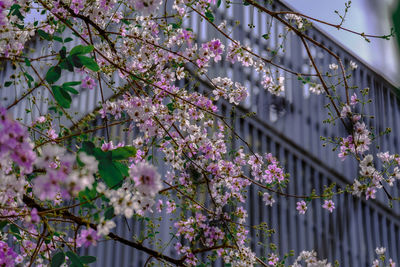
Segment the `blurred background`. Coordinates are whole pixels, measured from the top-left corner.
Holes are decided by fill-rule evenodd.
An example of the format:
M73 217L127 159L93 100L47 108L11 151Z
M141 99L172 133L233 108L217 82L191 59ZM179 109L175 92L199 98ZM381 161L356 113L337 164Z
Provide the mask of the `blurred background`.
M396 86L400 88L400 51L395 37L390 40L376 39L371 39L370 43L366 42L363 38L354 34L325 25L318 23L313 24L331 36L346 48L351 51L354 56L358 57ZM355 0L351 2L351 6L347 14L343 27L367 34L382 35L388 35L393 26L392 15L399 1L397 0ZM341 19L335 12L336 9L342 15L344 14L346 0L285 0L284 3L296 10L307 15L335 24L340 23ZM396 18L400 20L400 16Z

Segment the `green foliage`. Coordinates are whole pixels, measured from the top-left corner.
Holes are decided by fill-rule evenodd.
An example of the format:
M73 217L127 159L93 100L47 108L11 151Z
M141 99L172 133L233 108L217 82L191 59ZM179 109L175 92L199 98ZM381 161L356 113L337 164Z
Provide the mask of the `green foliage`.
M62 86L54 85L52 86L52 90L55 98L58 104L64 108L70 108L71 102L72 102L72 98L70 94L75 94L75 95L79 94L79 92L71 86L81 85L81 81L71 81L73 82L69 82L63 83L63 85Z
M128 168L125 163L119 162L122 160L126 160L136 155L136 148L127 146L110 151L105 152L98 148L91 142L85 141L82 145L81 151L83 151L90 155L94 156L99 162L98 168L100 176L108 187L112 188L116 188L120 187L122 180L123 182L124 177L128 176Z
M107 220L112 219L112 218L114 215L114 209L113 207L109 207L105 212L104 214L104 218Z
M0 230L4 228L8 223L8 221L4 220L5 221L0 221Z
M126 146L124 147L120 147L111 151L112 153L112 158L116 160L126 160L130 157L134 157L136 154L136 148L130 146Z
M17 16L20 20L24 20L25 17L22 15L20 11L21 7L19 4L15 4L11 6L10 11L10 15L12 15Z
M51 267L58 267L62 265L65 261L65 256L64 252L61 251L55 254L54 255L51 261Z
M100 69L100 68L94 59L92 59L92 58L80 55L77 56L77 57L82 65L91 70L95 72L99 71Z
M92 263L96 261L96 257L92 256L81 256L80 259L82 263L87 264Z
M60 67L58 66L52 66L54 67L50 67L50 68L46 74L45 78L48 83L51 84L52 84L58 81L61 76L61 71L62 71Z
M12 85L12 82L11 81L7 81L4 83L4 87L8 87Z
M70 108L70 107L72 100L71 96L69 94L63 87L58 86L54 85L56 86L52 86L52 89L54 97L57 102L61 107L66 108Z
M81 267L84 267L84 265L79 256L74 253L75 252L69 251L67 252L66 253L66 254L72 263L73 264L69 266Z
M211 22L214 22L214 16L212 12L208 11L206 11L205 14L206 18Z
M83 55L92 52L94 48L92 45L88 46L78 45L71 49L70 53L68 53L72 56L73 55Z
M394 27L394 29L396 37L398 44L399 49L400 47L400 1L398 1L397 7L392 16Z
M37 30L38 35L43 39L50 41L52 40L52 39L51 35L47 33L42 30L38 29L40 30Z
M106 159L102 159L104 160L99 161L99 173L102 178L108 187L112 188L117 187L121 183L123 179L123 175L119 169L112 160Z

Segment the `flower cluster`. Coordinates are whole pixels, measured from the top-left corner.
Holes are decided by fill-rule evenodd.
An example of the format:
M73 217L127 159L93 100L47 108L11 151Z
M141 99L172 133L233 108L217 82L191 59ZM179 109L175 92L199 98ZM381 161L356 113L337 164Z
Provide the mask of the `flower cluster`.
M7 243L3 241L0 241L0 265L3 266L9 267L14 266L21 260L20 257L16 257L19 255L10 247L9 247Z
M322 85L320 84L313 84L309 87L309 91L314 94L319 95L323 93L324 93L324 89Z
M35 32L35 28L32 22L25 26L24 30L20 30L19 26L24 23L26 12L30 10L31 5L31 1L21 0L0 0L0 53L6 57L12 57L15 55L20 55L24 48L24 44L33 36ZM15 6L17 10L10 12L10 7Z
M158 192L158 191L162 189L161 178L154 166L153 166L145 162L141 162L133 165L130 169L130 177L133 181L136 189L141 195L146 196L154 197Z
M81 230L80 234L78 235L76 239L76 243L77 247L82 247L82 246L86 248L93 245L94 246L96 246L99 238L99 236L95 230L91 228L89 228L87 229Z
M0 106L0 162L7 162L7 159L12 159L21 169L21 173L28 173L32 172L33 166L36 156L32 149L34 148L29 138L26 129L22 125L8 117L6 109ZM7 167L3 165L3 170L7 169ZM11 165L10 167L7 163L8 167L9 172Z
M210 225L209 220L207 220L207 217L200 213L197 213L195 217L190 217L184 221L177 221L174 225L177 229L177 236L182 236L189 241L193 241L196 238L202 238L204 243L208 246L214 246L219 241L224 239L225 235L223 231L218 227Z
M372 267L378 267L383 266L392 267L396 267L396 265L395 261L391 258L389 258L389 260L387 262L386 261L385 252L386 254L386 248L384 247L378 247L374 250L377 255L379 259L374 259L372 265ZM388 265L383 265L385 264L385 261ZM381 263L382 261L382 265Z
M250 248L246 247L241 247L237 250L232 250L228 251L224 257L224 259L225 263L229 263L233 266L244 267L246 266L251 267L255 265L256 263L256 255L252 252Z
M11 173L6 174L3 170L0 170L0 204L5 205L12 207L16 207L22 203L22 198L25 191L25 187L27 183L23 177L16 178L15 174ZM2 168L4 165L2 162Z
M101 183L98 184L96 189L99 193L103 194L110 200L110 204L114 209L114 213L117 215L123 214L127 218L131 218L135 212L140 215L142 215L147 211L152 212L152 207L155 202L154 198L162 188L161 177L158 173L155 167L145 162L138 162L140 163L132 164L130 171L130 177L129 181L125 181L123 185L116 190L111 189L107 189L105 185ZM102 227L104 227L101 232L106 232L113 226L110 224L106 225L105 221Z
M221 56L224 50L224 45L217 39L213 39L213 40L207 43L203 43L199 51L199 57L196 61L198 67L202 68L206 66L208 66L208 62L213 58L215 63L221 60L222 58Z
M362 159L359 164L359 169L360 179L355 179L352 188L352 194L360 197L362 193L365 193L366 199L375 199L377 190L383 188L383 182L386 182L389 186L393 186L396 180L400 179L400 157L397 155L391 154L388 152L377 152L377 157L382 163L382 167L383 171L379 171L374 164L374 158L372 154L365 155Z
M332 213L335 208L335 205L333 201L331 200L325 200L323 205L321 206L325 209L326 209Z
M72 196L76 196L81 191L86 188L92 188L94 181L94 175L98 170L98 161L92 156L88 155L84 152L80 152L78 155L78 160L71 154L67 154L65 148L54 145L47 145L42 150L41 156L37 158L35 165L39 168L46 170L44 174L36 177L33 182L34 183L33 190L37 197L42 200L55 200L58 194L64 199L68 199ZM79 163L84 166L79 167Z
M97 235L102 236L107 236L114 227L116 227L116 226L115 222L111 220L106 220L103 216L100 220L100 222L97 227Z
M359 117L355 114L352 119L358 121L354 125L353 130L354 128L354 133L342 139L340 146L340 151L339 156L343 161L347 155L352 154L357 154L361 155L365 152L369 150L369 146L371 143L370 132L367 128L364 122L359 122ZM346 108L343 114L348 114L348 110Z
M325 267L330 267L333 265L330 263L328 263L326 259L324 260L318 260L317 258L317 254L316 252L312 250L313 251L302 251L296 259L292 266L295 267L299 267L304 266L299 263L302 261L304 261L307 265L305 266L310 267L316 266Z
M281 183L285 180L285 175L282 168L280 167L279 163L275 157L273 157L271 153L266 153L263 157L256 153L256 154L249 156L248 163L251 167L251 173L256 181L261 181L267 184Z
M303 200L298 202L297 201L297 206L296 208L300 214L305 214L305 213L307 210L307 203Z
M213 84L215 85L215 90L214 88L213 93L215 96L215 100L218 100L220 96L226 99L231 103L233 103L237 105L244 100L245 100L248 95L247 90L247 89L237 82L233 83L232 80L226 77L224 78L219 77L217 78L212 79Z
M284 82L285 79L282 76L277 79L277 82L274 81L269 75L265 74L263 77L263 79L261 82L262 86L272 94L279 96L281 93L285 91Z
M6 22L7 10L11 5L11 1L9 0L0 0L0 26L5 25Z
M331 64L329 64L329 69L332 70L338 70L338 66L339 67L337 64L333 63Z
M298 29L302 29L304 26L303 18L302 17L295 14L287 14L285 15L285 19L286 19L290 21L294 21L298 28Z
M154 14L158 9L162 3L162 1L160 0L130 0L130 1L133 5L135 9L143 15L147 15Z

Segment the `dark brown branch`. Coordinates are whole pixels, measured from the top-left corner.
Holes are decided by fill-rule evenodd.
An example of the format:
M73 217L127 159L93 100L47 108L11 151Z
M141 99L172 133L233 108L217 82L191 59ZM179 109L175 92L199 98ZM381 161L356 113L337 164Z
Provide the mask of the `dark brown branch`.
M108 236L109 238L128 246L144 252L155 258L171 263L177 266L184 266L184 259L175 259L144 246L139 243L125 239L113 233L109 233ZM97 225L86 220L80 217L76 216L68 211L55 211L55 215L72 221L79 226L87 226L97 231ZM41 206L32 198L26 195L23 196L23 201L27 206L31 208L36 208L40 212L46 212L47 209Z

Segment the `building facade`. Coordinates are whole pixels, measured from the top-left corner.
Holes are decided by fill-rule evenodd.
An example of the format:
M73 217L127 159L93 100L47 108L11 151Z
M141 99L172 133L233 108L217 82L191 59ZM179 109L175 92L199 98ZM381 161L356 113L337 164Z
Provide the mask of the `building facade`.
M334 183L343 188L357 177L358 164L350 159L341 161L331 147L324 147L322 141L318 142L321 136L333 137L346 135L344 129L339 125L334 126L323 123L327 116L324 107L328 102L327 97L312 95L309 91L309 87L298 80L296 76L285 73L285 93L278 97L270 94L261 88L259 75L252 71L244 71L223 61L212 70L215 77L224 75L242 83L249 89L249 97L242 106L233 112L231 106L222 100L218 104L223 116L231 118L231 122L235 129L250 145L256 153L272 152L291 175L287 193L298 195L309 194L314 187L317 194L323 191L322 185ZM250 188L247 202L249 213L248 224L255 225L265 221L275 232L270 239L258 238L252 230L253 239L251 243L253 248L266 255L267 251L261 246L257 246L257 242L273 242L280 245L278 249L281 255L293 250L297 253L303 250L316 250L320 258L326 258L330 261L338 260L341 266L370 266L375 255L375 246L387 248L386 254L400 265L400 203L393 203L393 208L389 208L387 197L384 193L378 192L376 200L368 201L345 194L333 198L337 208L332 214L322 209L320 202L313 202L305 215L299 216L295 208L297 199L275 196L276 203L271 207L265 205L257 192L257 188ZM311 72L309 60L300 40L291 34L283 36L284 26L271 20L264 14L259 13L248 6L234 5L229 10L222 6L216 12L215 21L227 21L227 27L232 29L234 38L244 44L251 44L256 52L266 51L265 56L271 55L267 48L277 49L272 60L297 72ZM374 114L375 118L368 121L379 133L390 127L393 133L378 140L381 151L400 152L400 145L398 135L400 131L400 103L394 87L373 70L367 67L356 57L316 29L311 29L307 31L311 37L323 44L340 56L347 66L351 60L357 62L358 68L352 72L352 83L360 88L369 88L373 103L365 108L367 114ZM90 266L143 266L149 256L113 241L108 241L86 250L81 250L82 254L97 256L97 263ZM91 111L101 100L100 91L96 90L82 90L78 98L74 99L71 110L75 110L74 118L78 120ZM199 41L219 37L214 30L198 17L193 15L188 24L198 35ZM114 232L128 238L147 226L144 221L133 221L125 222L121 220ZM15 118L21 118L29 124L37 114L25 112L29 101L22 101L11 109ZM311 46L312 53L319 65L326 71L329 64L334 62L333 58L325 53L319 47ZM3 106L9 106L21 92L0 88L0 97ZM111 133L128 142L133 133L122 132L122 127L112 127ZM168 233L173 226L168 224L164 224L159 227L161 239L168 240ZM47 91L39 89L34 94L38 99L50 97ZM32 41L32 45L39 53L43 49L55 49L40 46L40 40ZM12 72L11 66L6 65L2 72L2 77L8 77ZM207 83L200 80L199 91L209 91ZM283 4L276 3L271 7L277 10L288 10ZM400 196L399 188L389 188L391 196ZM47 112L48 106L44 103L37 102L43 112ZM268 39L260 38L269 28L271 33ZM113 92L105 90L105 98L111 97ZM237 140L232 145L237 147L243 144ZM67 80L76 80L71 75L63 78ZM249 112L255 112L255 116L243 116ZM241 25L235 26L235 20L241 21ZM165 250L173 254L172 246ZM283 44L285 52L278 48ZM272 68L271 72L280 71ZM99 130L98 135L105 134ZM255 25L252 29L247 25Z

